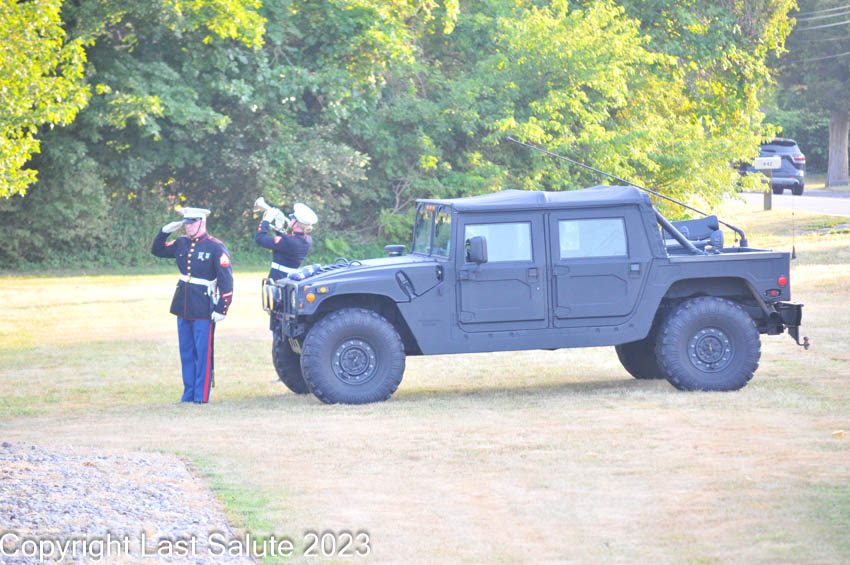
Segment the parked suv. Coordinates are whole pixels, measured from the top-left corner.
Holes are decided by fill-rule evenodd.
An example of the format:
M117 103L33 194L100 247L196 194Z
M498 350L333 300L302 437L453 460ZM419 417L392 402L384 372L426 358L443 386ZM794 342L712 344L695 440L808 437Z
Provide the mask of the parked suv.
M760 148L760 157L781 156L781 168L772 171L771 188L774 194L782 194L785 188L790 188L794 195L802 195L804 188L805 167L806 159L795 140L784 138L777 138L767 143L763 143ZM753 172L752 166L748 171Z

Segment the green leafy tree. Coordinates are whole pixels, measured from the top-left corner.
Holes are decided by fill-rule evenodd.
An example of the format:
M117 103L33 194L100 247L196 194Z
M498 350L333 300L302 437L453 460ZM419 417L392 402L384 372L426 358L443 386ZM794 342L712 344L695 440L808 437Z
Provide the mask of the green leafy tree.
M797 113L802 110L829 118L828 145L827 186L850 184L850 173L848 169L848 135L850 127L850 57L847 53L850 49L850 12L845 3L837 0L800 0L799 5L800 12L795 16L796 26L788 41L788 55L777 64L780 84L784 93L779 98L780 109Z
M47 159L33 159L45 182L33 187L41 203L69 196L59 189L65 170L85 170L72 187L80 201L98 202L93 195L102 190L110 216L122 227L96 245L125 262L143 259L149 233L177 204L188 203L214 208L213 226L238 253L253 250L251 204L258 195L285 207L300 199L318 211L317 250L325 259L385 240L408 238L411 208L416 198L462 196L509 188L567 190L608 181L505 141L507 134L539 144L623 176L680 195L711 199L732 188L736 178L730 162L751 156L764 129L758 112L759 88L770 80L763 59L780 47L784 32L774 3L761 8L745 35L740 32L755 4L729 4L732 16L693 1L683 7L659 0L618 4L609 0L585 1L473 0L460 6L455 0L269 0L260 7L246 0L183 2L81 1L66 5L62 15L68 37L88 43L87 79L93 98L73 124L54 131L46 141L58 149ZM23 208L2 217L2 225L24 225ZM73 148L76 169L63 162L61 148ZM76 210L80 225L95 225L99 219ZM770 43L764 46L747 34L760 34ZM72 248L84 251L89 242L78 241Z
M262 46L263 20L255 10L255 0L220 0L163 2L110 1L100 2L84 0L62 6L63 35L76 45L86 44L86 80L92 99L71 124L53 131L45 139L47 158L33 158L28 167L41 172L42 181L32 187L24 202L0 207L0 235L16 238L27 230L36 237L50 236L51 243L38 252L31 249L13 249L11 254L29 262L50 260L44 253L102 261L119 260L128 263L143 260L151 228L168 214L191 190L219 172L235 169L240 149L251 153L249 143L228 143L219 137L230 121L228 105L245 97L245 76L233 77L236 55L246 58ZM113 223L109 239L103 236L107 214ZM216 187L216 183L204 185L204 200ZM99 252L88 252L94 244Z
M721 0L717 2L653 0L623 0L626 12L640 22L641 31L651 37L650 50L674 57L676 67L667 71L684 81L684 103L678 113L692 126L703 130L696 138L687 135L679 146L691 162L689 167L676 171L680 178L687 178L691 171L699 175L701 168L716 178L715 189L727 189L735 184L733 171L722 162L747 161L757 154L759 141L774 136L776 127L765 122L761 109L773 80L770 65L784 50L784 42L794 24L786 15L795 5L795 0ZM703 145L707 151L696 150L686 145L693 142ZM712 183L710 179L703 179L696 187Z
M603 1L574 4L558 1L548 3L484 1L465 3L452 33L421 33L414 63L396 73L367 119L344 123L357 147L373 159L368 178L378 188L373 204L382 208L382 227L417 196L474 194L509 187L556 190L572 189L609 181L505 142L506 135L541 144L640 183L655 186L675 195L714 200L740 182L731 162L752 157L765 130L759 110L759 89L770 81L764 58L780 47L787 29L781 7L764 9L759 17L733 4L725 12L693 3L691 11L672 3L650 2L631 7ZM649 33L658 26L641 21L642 10L654 18L662 8L686 21ZM682 46L676 43L675 30L692 29ZM728 27L726 35L712 36L718 20Z
M82 40L68 41L59 16L61 0L46 0L38 2L19 2L15 0L0 0L0 197L26 193L28 186L36 180L37 172L24 166L33 154L39 151L38 129L43 126L50 128L70 123L87 101L89 91L82 78L85 56Z

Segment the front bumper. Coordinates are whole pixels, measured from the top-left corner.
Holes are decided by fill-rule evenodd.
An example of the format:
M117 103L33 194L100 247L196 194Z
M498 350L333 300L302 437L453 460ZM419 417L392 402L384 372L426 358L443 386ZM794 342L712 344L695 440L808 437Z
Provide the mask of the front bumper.
M771 178L770 182L771 186L783 186L783 187L799 185L803 185L804 181L804 175L799 175L797 176L775 176Z
M294 338L302 335L306 332L304 325L298 323L298 315L294 299L298 290L296 285L287 283L283 281L274 281L267 279L263 279L262 287L263 309L271 315L273 329L276 325L280 329L282 336Z

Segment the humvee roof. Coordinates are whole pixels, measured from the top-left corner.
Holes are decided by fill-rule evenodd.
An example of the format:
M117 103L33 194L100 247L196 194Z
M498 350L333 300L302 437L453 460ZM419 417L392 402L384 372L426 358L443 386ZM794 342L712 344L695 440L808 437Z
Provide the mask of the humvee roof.
M523 190L507 190L495 193L452 199L420 199L416 201L449 206L458 211L467 212L509 210L582 207L605 207L619 205L650 204L649 196L633 187L598 185L590 188L560 192L529 191Z

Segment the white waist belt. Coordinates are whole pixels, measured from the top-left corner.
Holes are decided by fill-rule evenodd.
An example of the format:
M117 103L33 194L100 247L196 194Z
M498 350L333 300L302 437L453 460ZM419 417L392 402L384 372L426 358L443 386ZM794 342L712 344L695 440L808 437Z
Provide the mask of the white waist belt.
M217 305L219 300L217 284L217 280L209 280L181 274L179 277L180 280L191 284L195 284L205 286L208 288L208 292L213 304Z
M298 271L298 269L294 268L287 267L277 263L273 262L271 264L271 268L282 272L290 273L294 273Z
M179 277L180 280L188 283L201 285L210 287L211 291L217 287L217 280L209 280L191 276L192 275L185 275L181 274Z

